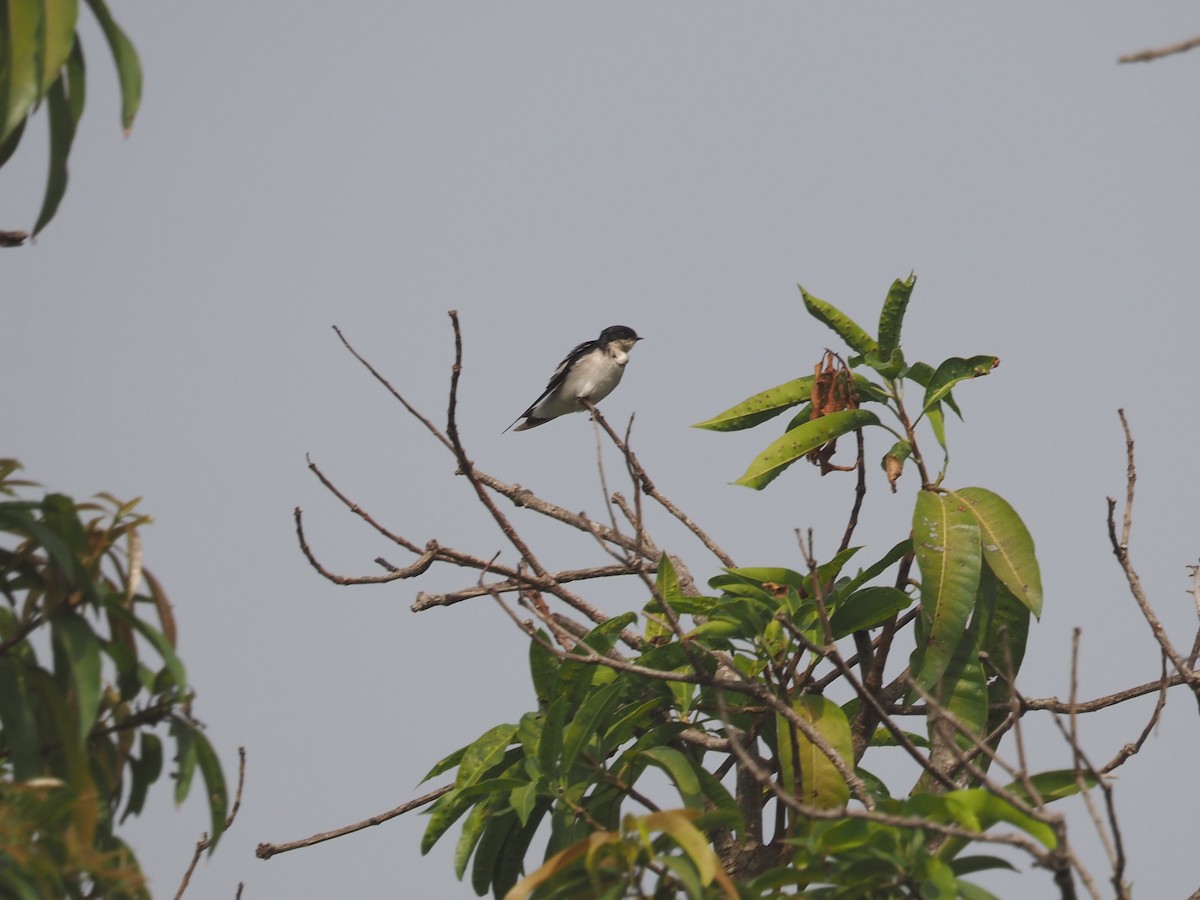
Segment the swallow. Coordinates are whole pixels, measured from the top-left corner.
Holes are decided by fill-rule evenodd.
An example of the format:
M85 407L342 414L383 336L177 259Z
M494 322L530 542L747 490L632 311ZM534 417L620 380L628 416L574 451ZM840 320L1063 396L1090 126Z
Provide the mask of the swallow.
M629 353L640 338L633 329L621 324L604 328L598 339L582 343L575 347L558 366L540 397L505 430L523 431L536 427L565 414L585 410L582 400L595 404L609 395L621 380Z

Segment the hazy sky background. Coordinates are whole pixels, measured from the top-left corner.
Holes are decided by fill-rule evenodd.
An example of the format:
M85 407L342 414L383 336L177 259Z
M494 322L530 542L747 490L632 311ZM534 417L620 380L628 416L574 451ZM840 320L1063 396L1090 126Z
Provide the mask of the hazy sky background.
M1094 697L1157 676L1157 652L1106 544L1104 496L1123 492L1124 448L1115 409L1126 407L1138 441L1140 482L1132 553L1176 644L1188 649L1196 622L1185 569L1199 554L1195 360L1200 321L1200 117L1197 52L1146 65L1117 66L1117 55L1190 37L1198 30L1194 3L926 4L502 3L114 3L114 11L142 53L145 99L131 138L121 140L112 64L88 22L89 97L61 213L34 246L4 252L0 367L8 426L2 452L20 457L30 477L80 497L102 490L146 499L145 559L173 598L199 715L234 778L238 744L250 754L242 811L214 857L197 870L188 897L300 897L469 897L450 871L455 831L425 860L417 850L426 819L417 815L262 863L252 850L354 822L409 800L432 762L535 704L526 673L526 642L488 599L412 615L414 594L469 585L473 576L437 569L420 583L343 589L318 578L297 550L290 511L302 505L315 551L337 572L376 575L375 556L408 562L349 515L305 470L305 453L381 522L418 543L437 539L488 556L505 546L445 454L337 343L333 323L415 403L441 421L453 346L446 309L461 311L466 355L460 411L464 438L478 466L568 507L603 516L591 425L581 415L520 435L500 431L533 400L566 350L618 322L646 336L605 411L616 422L635 412L634 445L659 485L744 564L800 565L793 529L812 526L826 555L843 531L853 481L798 466L761 494L729 485L780 426L724 436L687 428L752 393L807 372L834 337L804 313L796 282L871 327L892 278L919 273L904 336L909 359L996 353L998 372L956 392L968 422L952 422L950 485L987 485L1015 505L1037 538L1047 596L1021 682L1028 696L1068 696L1070 629L1083 627L1081 696ZM1177 693L1143 752L1122 769L1116 796L1138 897L1183 897L1200 885L1194 826L1198 724L1194 702ZM127 829L159 896L172 896L208 815L198 792L176 813L164 782L145 817ZM0 228L28 227L35 220L45 167L43 120L0 176ZM875 467L859 539L873 560L907 532L915 476L893 498ZM1137 736L1153 703L1148 700L1085 722L1086 744L1100 763ZM601 561L593 545L532 522L528 534L554 566ZM1070 756L1045 719L1030 725L1034 768L1067 767ZM718 563L669 524L657 536L706 580ZM1072 833L1102 884L1108 878L1090 825L1073 804ZM1053 896L1048 876L991 879L1001 896ZM606 611L641 607L644 596L598 593Z

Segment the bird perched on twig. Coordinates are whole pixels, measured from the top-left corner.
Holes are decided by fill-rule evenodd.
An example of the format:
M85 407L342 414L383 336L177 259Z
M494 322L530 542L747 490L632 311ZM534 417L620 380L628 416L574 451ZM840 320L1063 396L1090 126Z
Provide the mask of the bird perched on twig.
M595 404L610 394L621 380L629 354L635 343L642 339L630 328L621 324L604 328L598 339L580 344L560 363L540 397L505 430L521 431L536 427L565 414L584 410L583 400Z

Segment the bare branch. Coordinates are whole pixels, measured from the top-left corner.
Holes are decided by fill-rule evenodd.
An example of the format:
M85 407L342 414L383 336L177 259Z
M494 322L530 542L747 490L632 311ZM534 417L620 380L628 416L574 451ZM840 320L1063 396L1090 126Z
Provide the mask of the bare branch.
M265 860L275 855L297 849L310 846L370 827L375 826L412 810L417 809L430 803L452 790L454 785L448 784L422 796L409 801L387 812L376 815L362 821L330 831L316 834L304 839L280 844L260 843L256 849L256 857Z
M1150 49L1124 55L1118 58L1118 63L1123 64L1139 62L1148 62L1168 56L1183 53L1200 45L1200 36L1165 47L1154 49Z
M1127 486L1122 528L1119 539L1116 531L1115 516L1116 500L1108 497L1108 530L1113 551L1127 579L1131 593L1162 650L1182 677L1197 694L1200 702L1200 679L1173 646L1146 595L1139 577L1130 560L1128 547L1131 528L1136 474L1134 459L1134 440L1123 409L1119 409L1118 413L1125 433L1127 456Z
M668 499L658 491L629 447L616 433L594 405L587 401L582 401L615 444L626 457L635 481L646 494L654 499L687 528L727 567L736 567L733 559L723 550L694 522Z

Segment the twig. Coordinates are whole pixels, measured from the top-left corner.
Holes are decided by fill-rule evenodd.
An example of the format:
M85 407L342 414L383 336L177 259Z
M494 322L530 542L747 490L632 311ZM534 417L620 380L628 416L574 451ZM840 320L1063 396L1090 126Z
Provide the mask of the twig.
M863 431L861 428L855 431L857 446L857 478L854 503L847 526L837 552L840 553L848 548L854 532L858 523L858 518L866 492L865 449Z
M487 595L494 591L504 593L527 589L548 589L549 583L544 584L535 578L523 578L478 585L445 594L428 594L420 591L411 607L412 611L418 612L437 606L447 606L472 598ZM648 568L644 565L618 563L611 565L551 573L550 577L554 583L569 583L575 581L653 572L653 568Z
M1118 64L1141 62L1148 62L1171 55L1183 53L1200 45L1200 36L1175 44L1160 48L1141 51L1124 55L1118 58Z
M414 407L350 344L341 331L339 327L335 325L333 329L345 347L405 408L412 415L421 422L432 435L448 449L452 449L450 440L427 418Z
M1134 457L1134 440L1123 409L1117 411L1125 434L1127 456L1127 485L1121 533L1119 538L1116 531L1115 516L1116 499L1108 498L1108 530L1113 551L1127 579L1131 593L1158 643L1175 668L1196 694L1200 702L1200 679L1175 649L1151 606L1129 556L1129 539L1132 523L1132 514L1136 476Z
M454 789L454 784L448 784L422 796L409 801L387 812L376 815L362 821L327 832L316 834L304 839L280 844L260 843L256 849L256 857L265 860L277 854L310 846L374 826L430 803Z
M636 456L628 446L616 433L594 405L587 401L581 401L625 456L631 469L635 481L646 494L654 499L687 528L727 567L736 567L733 559L722 549L694 522L668 499L658 491L638 461Z
M214 845L214 840L205 832L196 845L192 859L182 879L181 883L175 896L175 900L180 900L188 886L192 875L203 853ZM238 779L234 802L225 820L224 827L226 831L232 824L240 808L244 783L246 752L244 747L238 747L239 758ZM239 885L238 892L240 897L241 886Z

